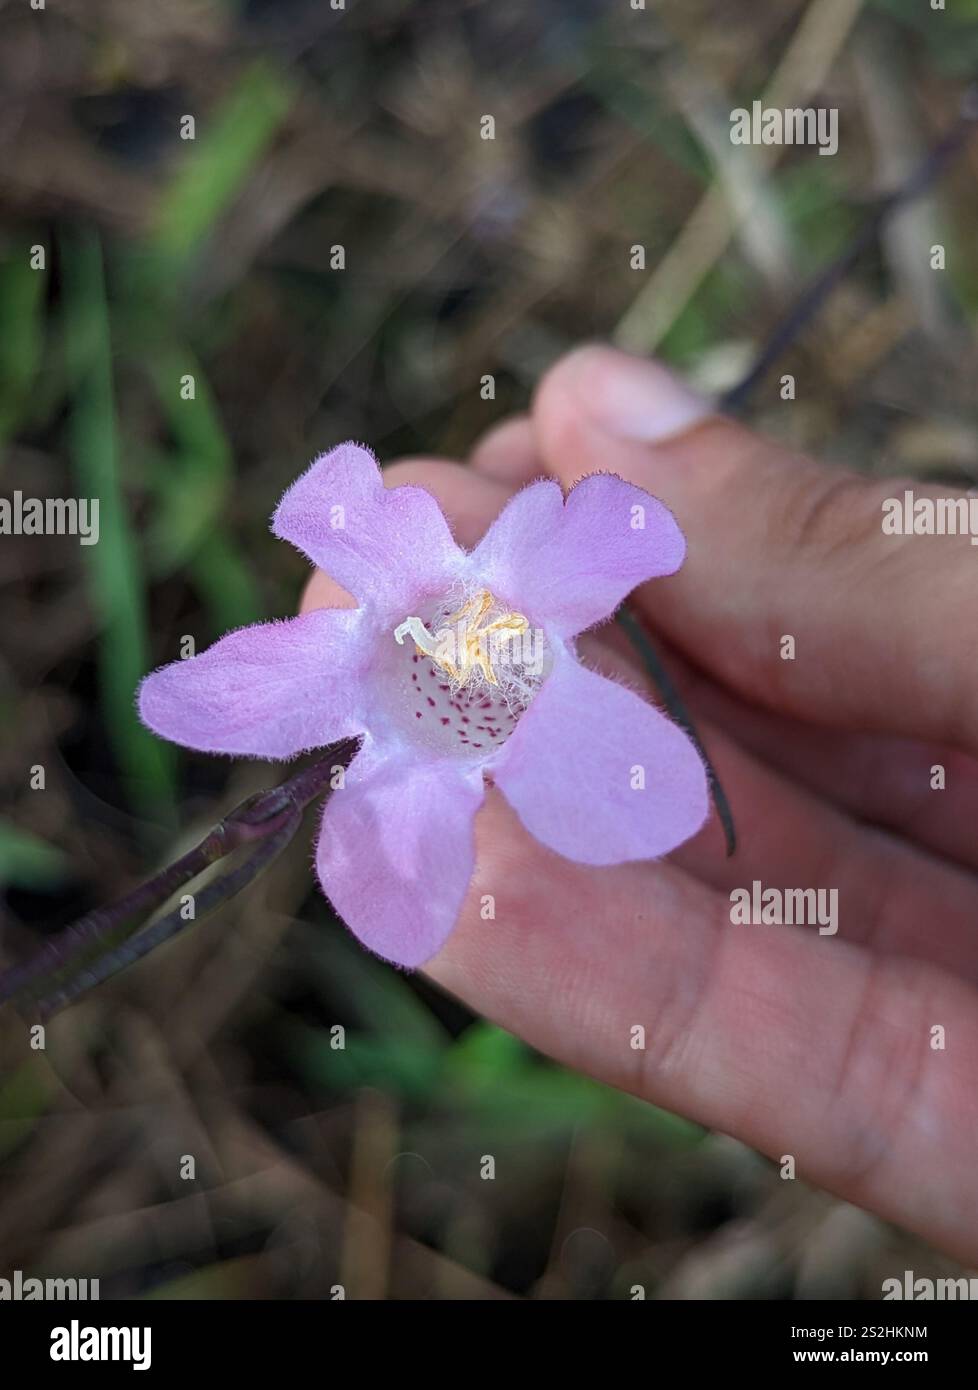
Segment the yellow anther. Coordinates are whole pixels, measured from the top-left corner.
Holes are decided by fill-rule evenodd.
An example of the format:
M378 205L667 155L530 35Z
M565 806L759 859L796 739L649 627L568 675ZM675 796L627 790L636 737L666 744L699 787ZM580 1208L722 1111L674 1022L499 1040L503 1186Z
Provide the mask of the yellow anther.
M504 614L483 626L484 619L496 601L489 590L481 590L468 599L457 611L446 618L437 635L433 636L418 617L408 617L394 632L395 639L401 644L407 634L414 639L417 651L427 656L457 684L464 685L480 670L489 684L498 685L498 678L492 664L488 638L497 633L521 634L528 630L529 624L525 616L515 612Z

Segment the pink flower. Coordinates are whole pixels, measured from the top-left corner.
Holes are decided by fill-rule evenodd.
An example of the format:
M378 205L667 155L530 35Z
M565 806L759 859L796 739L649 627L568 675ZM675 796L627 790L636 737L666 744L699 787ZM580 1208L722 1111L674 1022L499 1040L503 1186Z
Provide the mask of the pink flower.
M372 453L350 442L321 457L285 492L271 526L354 596L360 607L317 611L232 632L198 656L166 666L144 679L139 695L140 716L158 735L197 750L280 760L362 734L361 747L324 812L316 857L321 886L340 916L368 948L400 965L416 967L437 952L456 922L474 867L474 820L489 781L500 789L531 834L559 855L593 866L661 856L698 831L709 809L705 768L688 736L632 691L587 669L576 659L574 637L609 616L635 586L678 569L684 558L685 540L668 508L634 485L607 474L585 477L564 497L557 482L537 481L514 496L474 551L459 549L434 498L418 487L386 488Z

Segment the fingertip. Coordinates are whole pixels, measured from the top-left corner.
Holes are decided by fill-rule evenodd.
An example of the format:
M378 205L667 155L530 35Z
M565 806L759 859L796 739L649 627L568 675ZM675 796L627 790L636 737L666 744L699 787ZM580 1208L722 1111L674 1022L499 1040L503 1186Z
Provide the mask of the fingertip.
M669 367L654 358L643 358L600 344L588 344L570 353L546 373L536 393L535 412L544 417L555 409L572 408L604 432L627 441L654 445L683 434L718 411L714 403L693 389Z
M519 487L544 474L545 469L538 452L530 414L524 414L509 418L489 429L476 445L470 456L470 466L474 471L514 487Z
M593 344L576 349L554 365L542 379L534 399L533 416L537 445L548 472L568 487L580 477L600 470L615 473L685 511L705 490L713 494L735 479L743 480L762 460L785 458L783 450L719 411L713 402L691 390L672 370L656 360L640 358L603 345Z
M353 608L357 606L355 599L324 572L316 569L306 583L299 605L300 615L319 609L330 608Z

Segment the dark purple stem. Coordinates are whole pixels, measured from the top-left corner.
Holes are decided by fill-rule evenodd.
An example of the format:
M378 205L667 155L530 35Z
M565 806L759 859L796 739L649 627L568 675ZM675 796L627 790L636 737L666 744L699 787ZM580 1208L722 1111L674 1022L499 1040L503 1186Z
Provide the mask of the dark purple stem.
M44 1021L87 991L140 959L187 927L193 921L202 919L235 896L258 876L278 855L293 838L301 822L301 808L293 806L267 823L276 827L243 862L195 894L195 914L193 919L186 920L179 905L114 950L100 957L89 966L84 966L63 985L41 998L38 1004L38 1016Z
M300 825L302 811L312 801L327 792L334 768L348 766L357 750L357 740L350 739L325 750L311 763L282 784L249 797L224 818L197 846L111 906L96 909L57 934L29 960L0 974L0 1003L19 995L40 980L50 982L66 975L70 978L45 998L43 1008L48 1014L173 936L185 926L208 915L256 877L289 842ZM184 921L178 908L139 934L150 915L205 869L241 848L257 841L260 847L239 866L219 876L195 897L195 918ZM87 960L93 949L110 944L109 953ZM41 992L36 987L29 992L35 996Z

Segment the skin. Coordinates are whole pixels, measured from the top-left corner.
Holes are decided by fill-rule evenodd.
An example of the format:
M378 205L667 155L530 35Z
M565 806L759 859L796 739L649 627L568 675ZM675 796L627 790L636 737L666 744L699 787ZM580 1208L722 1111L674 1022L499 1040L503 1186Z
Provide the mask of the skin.
M416 483L436 494L462 545L474 545L515 489L544 474L568 486L594 470L613 471L662 498L676 514L690 545L682 571L636 592L632 599L668 661L733 806L740 846L728 860L715 815L699 835L664 861L593 869L566 862L534 841L495 789L477 819L478 865L459 924L426 973L473 1008L560 1061L780 1158L793 1154L798 1175L913 1231L966 1262L978 1259L978 791L978 631L974 619L975 554L966 537L884 537L880 503L911 485L917 495L948 495L950 490L850 476L790 454L732 421L681 403L681 390L661 367L595 346L579 349L553 366L538 388L531 413L491 430L465 465L432 459L403 460L386 469L387 486ZM756 879L766 886L838 888L839 934L822 936L812 927L732 925L729 892ZM644 679L616 628L604 628L579 644L585 662L640 687ZM350 601L319 572L307 585L302 610ZM781 635L796 637L796 660L780 659ZM629 1029L644 1024L647 1048L631 1050ZM495 895L496 920L480 919L480 898ZM946 790L930 789L934 764L946 768ZM945 1050L931 1047L936 1025L945 1028Z

